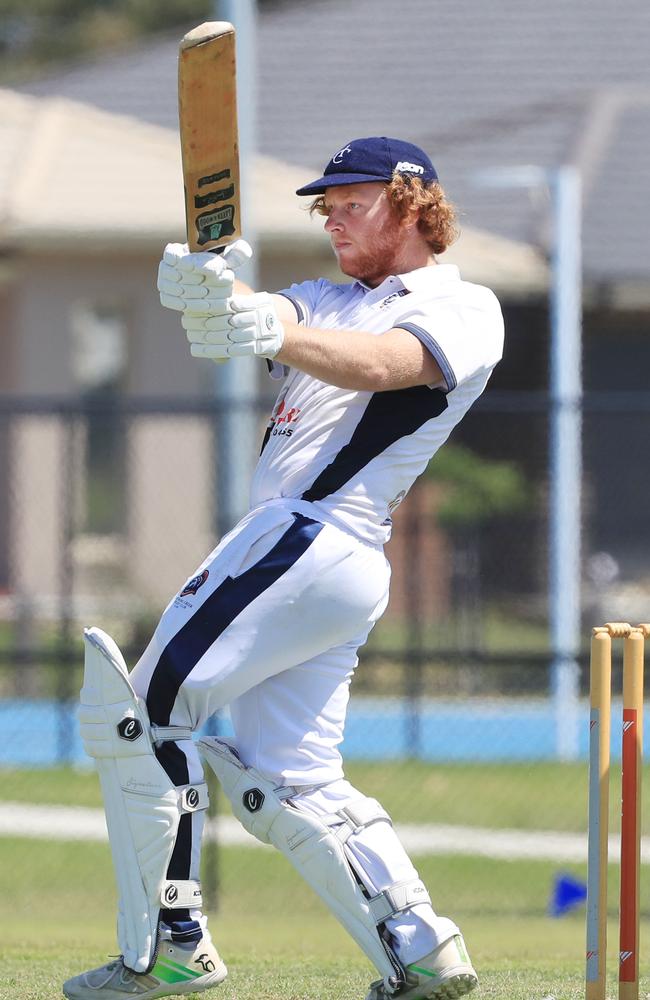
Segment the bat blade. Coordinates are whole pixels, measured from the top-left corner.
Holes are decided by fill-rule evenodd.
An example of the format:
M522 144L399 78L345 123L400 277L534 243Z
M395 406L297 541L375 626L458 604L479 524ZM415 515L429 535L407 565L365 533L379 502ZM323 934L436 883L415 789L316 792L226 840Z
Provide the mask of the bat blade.
M180 44L179 55L179 120L184 184L187 237L190 251L220 249L241 236L240 185L236 91L235 30L230 22L205 22L185 35Z

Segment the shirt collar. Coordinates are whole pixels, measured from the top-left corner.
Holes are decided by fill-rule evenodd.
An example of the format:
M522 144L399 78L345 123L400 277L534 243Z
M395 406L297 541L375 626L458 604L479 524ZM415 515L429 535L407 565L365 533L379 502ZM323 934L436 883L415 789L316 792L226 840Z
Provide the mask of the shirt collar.
M460 271L458 266L450 264L442 265L429 265L401 274L387 277L377 288L371 288L358 279L353 283L366 292L376 292L401 285L410 292L425 291L431 288L432 283L438 284L442 282L453 281L460 281Z

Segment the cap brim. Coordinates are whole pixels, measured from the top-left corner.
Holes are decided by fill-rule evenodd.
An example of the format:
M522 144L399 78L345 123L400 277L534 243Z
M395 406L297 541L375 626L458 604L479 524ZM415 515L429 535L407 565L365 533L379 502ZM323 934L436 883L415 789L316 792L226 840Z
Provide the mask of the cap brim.
M338 173L327 176L324 176L302 187L295 192L299 196L323 194L327 189L334 186L376 182L381 183L388 183L390 179L383 176L370 175L366 174L349 174Z

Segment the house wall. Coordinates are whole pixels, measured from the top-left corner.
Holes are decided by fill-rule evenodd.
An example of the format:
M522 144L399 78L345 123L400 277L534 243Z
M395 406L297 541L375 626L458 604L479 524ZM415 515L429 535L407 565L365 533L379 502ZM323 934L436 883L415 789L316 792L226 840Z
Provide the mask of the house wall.
M183 416L137 417L124 428L128 436L122 468L126 520L120 532L111 536L90 536L83 531L82 509L89 490L87 471L88 430L59 417L14 416L5 434L0 425L0 461L12 476L12 488L1 493L7 507L0 531L0 582L16 593L41 595L45 601L60 596L61 589L72 585L80 594L106 588L117 596L130 588L146 604L163 604L214 544L214 435L206 419ZM125 310L128 341L128 363L122 387L127 396L189 400L212 397L214 366L191 359L177 314L161 308L156 289L158 254L68 253L63 248L58 254L38 253L23 256L16 266L14 280L0 299L7 335L2 338L0 376L5 386L21 396L77 399L78 389L73 377L71 317L76 302L116 304ZM331 265L326 245L324 255L267 253L260 256L259 286L272 289L322 273L323 265ZM260 392L269 408L277 389L260 363ZM67 538L72 538L69 556L64 550ZM260 438L265 420L260 416Z
M12 388L13 372L14 333L12 319L14 298L10 270L6 266L4 272L0 272L0 394L7 393ZM9 489L0 489L0 592L8 587L10 574L9 560L10 534L8 530L9 508ZM10 473L9 421L6 415L0 411L0 483L8 484Z
M160 307L156 286L158 257L153 255L69 254L64 250L56 254L31 255L23 259L16 281L14 326L16 337L16 354L13 384L15 392L38 395L66 395L75 393L71 362L71 311L76 301L116 303L126 309L129 341L129 360L125 391L140 395L192 395L209 390L209 377L200 365L193 364L176 315Z
M650 312L617 312L604 308L590 311L586 318L585 386L587 393L584 421L584 457L585 491L588 508L588 544L592 552L607 551L618 563L621 577L645 582L646 588L650 588L650 569L648 563L650 548L650 520L647 513L650 494L650 462L647 455L650 438L650 366L649 362Z

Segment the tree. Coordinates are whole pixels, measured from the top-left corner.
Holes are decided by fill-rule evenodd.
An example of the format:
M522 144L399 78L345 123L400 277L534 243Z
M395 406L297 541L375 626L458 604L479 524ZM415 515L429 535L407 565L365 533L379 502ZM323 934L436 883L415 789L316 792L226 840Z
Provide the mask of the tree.
M152 34L178 28L180 34L212 16L213 6L210 0L166 0L162 4L156 0L0 0L0 55L2 59L0 78L5 84L21 82L50 70L58 65L75 61L100 51L123 47Z

